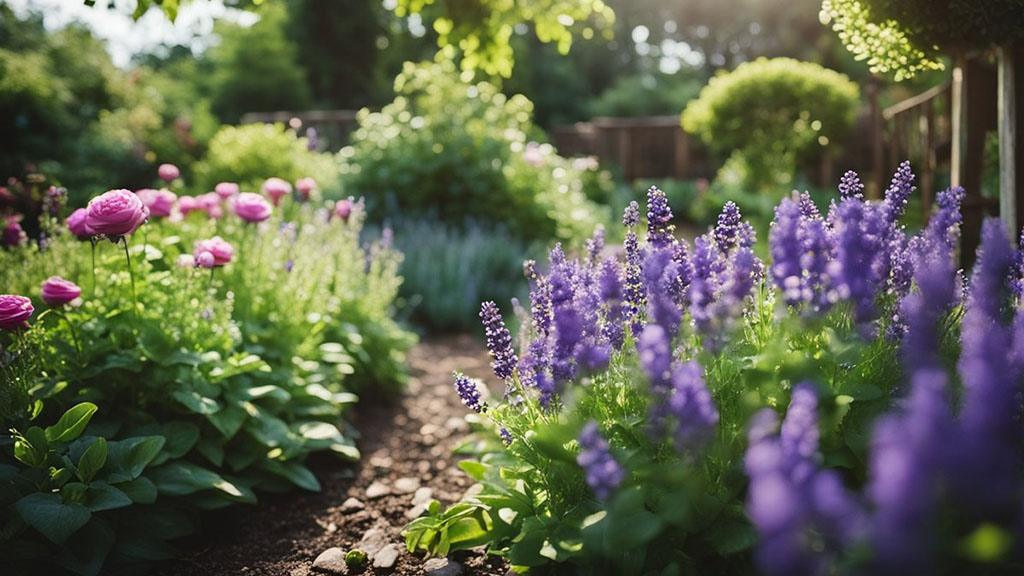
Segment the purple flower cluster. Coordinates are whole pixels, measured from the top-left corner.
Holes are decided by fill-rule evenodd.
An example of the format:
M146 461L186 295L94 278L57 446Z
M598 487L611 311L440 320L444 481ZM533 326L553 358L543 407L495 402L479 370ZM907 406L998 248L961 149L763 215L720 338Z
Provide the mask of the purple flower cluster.
M647 205L648 231L647 240L648 244L654 247L662 247L670 245L674 240L673 232L674 228L671 222L673 216L665 193L655 186L651 186L647 194Z
M591 421L583 429L579 437L581 451L577 458L577 462L584 471L587 484L598 499L605 500L611 496L625 478L625 472L621 465L612 457L607 441L602 437L596 422Z
M841 479L834 470L820 469L818 463L819 438L816 394L810 384L805 383L793 388L791 402L779 435L775 433L777 417L770 408L755 415L749 430L749 446L745 458L745 468L750 480L747 501L747 512L761 536L755 558L762 573L772 575L800 575L823 574L827 565L844 547L858 538L863 527L862 514L857 503L844 487Z
M853 171L847 171L841 178L838 188L840 195L840 199L844 200L850 198L863 199L864 186L861 181L858 174Z
M917 189L913 184L915 176L912 171L909 161L904 161L899 166L891 181L889 188L885 192L883 205L887 222L896 223L904 213L910 196Z
M474 382L461 373L456 371L453 374L455 388L458 395L466 407L475 412L479 413L485 410L485 405L481 399L481 394Z
M512 345L512 338L503 320L497 305L491 301L483 302L479 315L485 327L487 340L487 347L493 360L492 367L496 376L502 380L509 380L514 375L518 360Z
M795 306L805 303L812 312L822 312L828 309L831 303L829 297L829 275L828 270L832 247L825 222L816 210L804 209L804 205L814 207L810 199L801 197L796 199L786 198L776 207L775 217L770 234L770 245L773 262L771 270L773 281L782 292L785 303Z

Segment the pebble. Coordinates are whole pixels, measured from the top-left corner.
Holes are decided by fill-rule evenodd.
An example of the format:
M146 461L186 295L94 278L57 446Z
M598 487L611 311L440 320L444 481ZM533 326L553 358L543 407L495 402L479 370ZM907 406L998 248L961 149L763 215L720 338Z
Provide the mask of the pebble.
M380 549L374 556L373 566L376 568L385 568L385 569L393 567L399 556L399 548L394 544L388 544Z
M461 576L464 571L463 565L457 562L451 561L446 558L431 558L426 561L423 566L428 576Z
M345 552L340 548L336 547L332 547L323 552L314 560L313 565L314 570L331 574L348 574L348 568L345 562Z
M424 504L428 502L432 497L432 489L428 487L423 487L416 490L411 503L415 505L420 504Z
M341 504L340 510L341 512L346 514L360 510L364 509L365 505L361 501L354 497L350 497Z
M406 477L395 480L393 487L394 492L398 494L409 494L414 492L419 488L420 484L418 479L410 477Z
M357 548L361 549L366 552L368 556L373 557L388 544L387 534L383 529L377 528L371 528L365 532Z
M375 481L365 490L365 496L370 499L376 499L389 494L390 490L387 485L379 481Z

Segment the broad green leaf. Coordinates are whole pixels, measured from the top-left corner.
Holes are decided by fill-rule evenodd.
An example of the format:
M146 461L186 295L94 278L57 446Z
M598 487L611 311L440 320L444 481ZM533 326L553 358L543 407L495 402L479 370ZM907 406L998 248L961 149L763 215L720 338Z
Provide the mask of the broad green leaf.
M51 541L57 544L62 544L74 533L88 523L91 517L91 513L85 506L78 504L64 504L59 494L45 493L35 493L24 497L14 504L14 508L25 522Z
M230 497L229 501L250 502L255 502L255 494L247 488L234 484L212 471L188 462L175 461L161 466L147 472L161 494L172 496L184 496L207 490L217 491Z
M46 461L48 449L48 442L44 431L38 427L30 427L23 437L16 440L14 450L16 459L31 467L38 467L43 465Z
M185 407L192 412L197 414L208 415L218 412L221 408L220 404L214 399L205 397L194 391L179 390L172 393L172 397Z
M107 443L105 438L100 437L95 440L85 451L79 460L77 468L77 475L80 480L85 483L89 483L104 465L107 457Z
M263 468L286 479L297 486L307 490L317 492L322 488L319 482L309 469L297 462L280 462L272 460L268 460L263 464Z
M158 494L155 484L145 476L140 476L134 480L116 485L130 500L134 503L139 504L151 504L156 501Z
M458 463L459 468L465 472L476 481L482 481L484 474L488 468L487 466L479 462L471 460L464 460Z
M102 481L93 481L88 487L86 493L85 504L91 512L96 512L126 507L132 505L132 500L122 491Z
M100 518L95 518L74 535L55 557L56 562L69 571L84 576L95 576L100 574L115 540L115 531L109 523Z
M70 442L79 436L88 424L93 415L98 409L96 405L88 402L84 402L77 405L68 410L59 420L55 425L46 428L45 433L47 440L52 443L61 442Z
M107 468L111 471L106 480L115 484L132 480L139 477L148 464L155 458L165 444L165 439L161 436L142 436L119 441L108 442L108 449Z
M166 422L162 427L161 434L166 440L163 450L169 458L174 459L182 457L186 454L194 447L200 436L199 427L192 423L181 421Z

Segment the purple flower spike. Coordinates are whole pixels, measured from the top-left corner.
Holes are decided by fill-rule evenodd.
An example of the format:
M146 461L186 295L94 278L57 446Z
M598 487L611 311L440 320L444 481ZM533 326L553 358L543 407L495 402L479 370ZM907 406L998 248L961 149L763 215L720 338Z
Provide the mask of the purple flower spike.
M629 228L633 228L637 226L639 222L640 217L639 204L633 200L624 210L622 222L625 227Z
M464 404L471 410L478 413L483 412L485 407L481 400L481 395L474 382L459 372L453 372L453 376L457 393Z
M714 239L719 250L726 254L730 253L733 249L739 245L739 241L743 230L742 216L738 207L734 202L728 200L718 217L717 223L713 232Z
M670 245L674 240L673 232L674 227L671 223L673 216L665 193L653 185L648 191L647 202L648 233L647 240L650 245L657 247Z
M675 439L676 449L681 451L697 448L709 439L720 418L709 390L704 383L704 368L694 360L676 366L673 370L671 379L673 392L669 400L668 412L676 419Z
M487 342L487 347L493 359L492 366L497 377L503 380L508 380L514 374L518 360L512 345L511 335L505 325L497 305L491 301L482 303L480 316L485 327Z
M909 197L916 189L913 183L915 177L909 161L903 161L893 176L890 186L885 193L884 201L886 220L891 223L896 223L905 212Z
M859 199L863 199L864 186L856 172L852 171L847 171L841 178L838 188L841 199L854 198Z
M585 426L580 435L579 440L581 451L577 458L577 462L584 470L587 484L599 500L607 500L624 480L625 472L611 454L608 443L601 435L596 422L591 421Z

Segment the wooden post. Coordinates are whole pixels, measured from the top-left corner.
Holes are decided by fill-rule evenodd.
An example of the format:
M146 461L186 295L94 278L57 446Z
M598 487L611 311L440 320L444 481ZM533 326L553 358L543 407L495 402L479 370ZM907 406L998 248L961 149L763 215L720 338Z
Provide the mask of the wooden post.
M952 72L951 134L951 186L962 186L963 182L966 142L966 84L964 76L966 64L966 58L964 54L957 54L955 58L955 66Z
M921 147L921 191L924 222L929 220L934 191L934 176L935 158L933 141L934 123L934 102L930 99L925 105L924 113L920 115L919 123Z
M871 121L873 149L872 168L872 174L867 186L867 197L873 199L877 199L881 197L882 184L884 177L883 159L884 155L883 148L883 124L882 111L879 103L880 79L876 76L872 76L868 88Z
M1015 87L1014 55L1012 46L1000 46L998 50L998 84L997 93L999 152L999 192L1000 216L1007 230L1014 235L1018 229L1016 178L1016 149L1017 129Z

